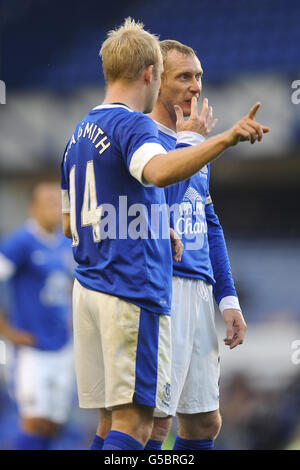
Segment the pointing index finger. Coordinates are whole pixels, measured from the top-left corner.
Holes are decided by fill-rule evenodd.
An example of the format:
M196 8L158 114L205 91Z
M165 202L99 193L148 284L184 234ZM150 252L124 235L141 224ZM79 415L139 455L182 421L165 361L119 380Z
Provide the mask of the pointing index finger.
M251 109L248 115L248 116L250 119L254 119L257 111L261 105L260 101L259 103L258 101Z

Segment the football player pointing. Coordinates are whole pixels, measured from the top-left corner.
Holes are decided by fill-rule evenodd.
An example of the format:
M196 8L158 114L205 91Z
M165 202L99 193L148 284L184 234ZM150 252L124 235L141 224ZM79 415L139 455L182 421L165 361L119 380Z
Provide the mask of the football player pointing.
M124 236L129 230L130 218L123 217L119 196L126 195L128 207L140 202L150 214L152 205L165 206L165 194L162 188L190 177L230 146L241 140L260 139L265 129L248 116L239 121L232 129L201 144L167 152L161 144L156 125L150 117L143 114L151 111L157 99L160 87L163 62L158 40L155 36L144 30L142 25L128 18L120 28L109 33L100 50L106 83L106 95L103 103L92 110L78 125L66 148L62 163L62 179L64 223L65 234L73 238L73 252L78 265L75 272L73 299L75 362L80 407L100 409L100 424L92 448L115 449L143 449L151 435L154 407L168 415L170 400L170 324L172 259L170 239ZM117 229L111 239L100 230L104 204L112 206L119 215ZM183 121L181 130L199 131L200 117L195 116L187 122ZM164 226L169 223L166 207L162 212ZM151 234L151 220L147 228ZM248 130L241 128L247 122Z

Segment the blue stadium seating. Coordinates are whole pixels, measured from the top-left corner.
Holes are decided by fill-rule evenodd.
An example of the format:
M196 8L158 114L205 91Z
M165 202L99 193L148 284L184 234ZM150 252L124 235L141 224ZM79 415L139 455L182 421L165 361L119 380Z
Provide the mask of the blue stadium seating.
M61 2L54 0L50 3L45 0L24 0L28 8L23 8L19 14L13 14L15 1L6 2L6 18L3 29L4 40L2 59L4 78L11 87L28 87L64 90L80 86L103 83L98 51L107 31L120 23L125 16L129 15L144 22L147 29L159 34L161 39L175 38L193 47L201 59L205 72L205 79L211 81L224 81L245 73L280 73L295 74L299 72L300 62L300 29L298 23L300 16L300 2L296 0L219 0L215 2L210 0L175 2L171 0L152 0L151 4L138 1L127 2L115 1L101 7L101 2L94 0L87 0L83 3L75 1L65 0Z

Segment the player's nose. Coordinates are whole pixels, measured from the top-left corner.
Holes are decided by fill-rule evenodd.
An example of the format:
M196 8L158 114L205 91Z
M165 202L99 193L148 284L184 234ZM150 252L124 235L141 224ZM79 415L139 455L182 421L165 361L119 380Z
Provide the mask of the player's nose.
M201 82L195 79L194 79L191 85L191 90L197 97L198 98L200 97L201 91Z

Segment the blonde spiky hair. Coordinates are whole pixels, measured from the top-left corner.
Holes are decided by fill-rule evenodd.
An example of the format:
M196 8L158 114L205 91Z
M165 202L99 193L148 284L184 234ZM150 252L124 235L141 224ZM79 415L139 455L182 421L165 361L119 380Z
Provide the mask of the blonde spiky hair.
M107 38L103 43L99 53L102 59L102 65L106 83L112 83L118 79L129 81L136 80L144 68L154 64L154 70L161 59L161 54L158 37L150 32L144 30L144 24L129 17L127 17L121 26L117 29L112 30L108 32Z

